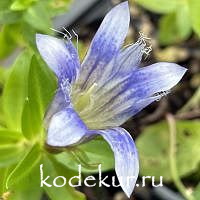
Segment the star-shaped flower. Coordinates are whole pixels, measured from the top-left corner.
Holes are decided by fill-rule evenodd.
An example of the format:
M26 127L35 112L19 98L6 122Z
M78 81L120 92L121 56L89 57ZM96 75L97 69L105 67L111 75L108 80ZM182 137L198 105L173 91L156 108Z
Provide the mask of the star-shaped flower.
M54 72L58 79L58 87L57 92L45 118L48 124L47 144L54 147L65 147L79 144L93 138L95 135L101 135L109 144L114 153L115 159L115 167L116 173L119 178L120 184L127 196L130 196L134 188L139 171L138 154L133 140L128 132L119 126L152 102L161 98L163 92L166 92L178 83L186 71L186 69L176 64L164 62L158 63L145 67L139 67L143 54L148 52L148 48L142 36L137 42L125 48L121 48L128 31L130 16L128 3L124 2L113 8L105 17L101 25L93 39L88 52L82 64L80 63L77 51L70 40L71 39L63 40L47 35L37 34L36 41L39 52L48 65ZM127 177L133 177L134 175L135 179L131 178L129 185L127 182Z

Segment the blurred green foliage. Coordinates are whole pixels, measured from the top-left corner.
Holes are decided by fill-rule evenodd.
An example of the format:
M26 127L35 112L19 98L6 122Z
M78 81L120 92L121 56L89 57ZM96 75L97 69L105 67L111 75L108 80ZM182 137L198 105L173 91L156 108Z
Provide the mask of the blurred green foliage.
M67 10L70 5L71 0L10 0L2 0L0 3L0 30L1 28L0 37L1 48L0 51L0 59L5 58L12 53L12 51L18 47L30 47L35 48L35 35L36 31L48 34L52 32L50 29L53 25L52 24L52 18L62 13Z
M160 18L159 25L159 39L161 44L165 45L177 43L185 40L191 35L192 31L193 30L200 38L200 20L199 22L200 14L200 1L198 0L172 0L168 1L164 0L136 0L137 3L147 9L151 11L159 14L163 14L164 15Z
M161 122L150 126L145 129L141 135L137 140L137 146L140 153L140 157L142 161L141 174L151 176L156 176L157 180L161 175L165 181L172 181L172 174L170 173L169 150L170 137L169 132L168 124L165 122ZM180 177L185 177L193 172L197 172L199 168L200 158L200 150L199 146L200 136L199 132L200 128L200 124L198 120L196 121L177 121L176 124L177 133L176 142L176 160L178 172Z

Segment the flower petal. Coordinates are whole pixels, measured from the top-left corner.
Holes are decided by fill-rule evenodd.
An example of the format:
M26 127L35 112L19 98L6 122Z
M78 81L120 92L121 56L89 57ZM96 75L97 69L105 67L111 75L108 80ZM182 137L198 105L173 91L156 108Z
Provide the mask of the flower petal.
M60 89L59 88L55 95L53 100L49 106L46 112L44 122L46 128L48 128L52 117L53 117L53 115L57 113L70 106L70 103L68 94L64 94L64 92ZM66 101L66 98L68 98L68 101Z
M76 78L78 74L80 66L79 60L77 52L72 43L70 40L66 41L50 36L41 34L36 34L36 41L37 47L42 57L50 68L52 69L59 79L66 79L70 82L74 81Z
M96 82L101 75L105 68L108 63L118 54L120 49L127 34L129 25L130 17L128 2L125 2L118 5L111 10L105 17L100 27L94 37L88 52L85 58L81 67L81 71L79 80L77 85L81 85L83 89L85 87L89 88Z
M145 44L139 42L139 41L124 49L123 49L117 57L116 60L116 65L117 63L119 70L118 68L118 73L122 74L126 74L134 72L132 71L138 68L142 59L143 53L144 47L145 49Z
M135 95L139 98L149 97L153 95L158 92L167 91L173 87L180 81L187 70L187 69L178 65L174 63L163 62L159 62L139 69L140 70L135 71L128 81L130 82L130 86L136 88L137 92Z
M48 145L53 146L60 147L64 147L77 144L81 142L88 135L86 134L88 131L86 126L75 111L71 108L65 108L52 116L48 129L47 142Z
M132 192L133 192L139 172L139 163L137 150L133 140L129 133L125 130L125 129L117 127L119 128L115 128L106 130L99 130L98 132L109 144L114 153L115 159L115 170L122 188L128 197L130 197Z
M99 103L96 99L95 107L92 112L88 113L87 116L81 116L84 120L87 125L91 128L97 127L100 128L106 128L114 126L118 126L125 122L129 118L151 103L155 100L159 99L161 95L158 93L167 91L177 84L183 76L187 69L173 63L167 63L163 62L154 64L147 67L140 68L134 71L129 77L125 78L122 82L117 85L114 85L99 96Z
M114 79L116 80L115 83L116 84L121 81L125 77L131 73L139 67L142 58L143 52L143 50L145 46L142 42L141 44L139 41L134 44L130 45L130 46L123 49L105 68L104 71L102 71L101 75L98 80L98 83L96 93L95 95L101 92L100 90L103 90L106 86L110 87L110 84L112 84Z

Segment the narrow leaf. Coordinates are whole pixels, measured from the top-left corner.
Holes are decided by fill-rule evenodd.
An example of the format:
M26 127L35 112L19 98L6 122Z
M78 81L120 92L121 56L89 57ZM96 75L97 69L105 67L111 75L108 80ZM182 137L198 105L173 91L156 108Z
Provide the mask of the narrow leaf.
M5 167L15 163L19 161L19 160L24 154L24 149L23 147L18 145L19 144L8 144L4 145L0 145L0 167Z
M35 144L31 149L25 156L17 165L14 169L10 174L7 179L6 183L7 187L8 188L13 185L20 181L23 178L29 175L37 164L39 163L41 159L40 146L37 144Z
M38 62L35 56L32 59L30 67L28 82L28 89L27 100L25 104L22 116L22 130L24 135L29 139L33 138L38 135L41 134L43 121L46 110L48 105L49 105L52 98L56 89L56 81L51 71L44 65Z
M190 15L192 23L193 28L196 33L197 33L199 37L200 35L200 14L199 9L200 11L200 5L199 0L191 0L188 2L190 10Z
M66 180L66 185L62 187L55 187L54 185L51 187L47 187L45 186L44 188L50 199L57 200L72 200L76 199L81 200L85 200L85 196L81 193L75 190L76 189L68 185L67 181ZM50 160L46 158L43 163L44 163L43 169L44 173L44 177L48 176L49 174L50 178L48 179L48 183L52 184L55 177L56 178L58 176L62 176L67 177L69 176L69 172L66 167L59 163L54 160ZM58 179L56 183L59 185L63 185L63 181ZM78 175L78 174L79 173L75 174Z
M173 12L175 9L177 5L177 1L175 0L170 1L160 0L136 0L137 3L142 6L145 7L145 8L158 13L166 13Z
M4 144L8 144L13 143L13 144L19 142L23 137L23 135L19 132L10 131L5 129L6 130L0 130L0 145Z
M46 33L50 33L50 27L52 27L52 25L50 15L48 11L45 6L44 2L39 1L34 5L28 8L26 12L23 17L25 22L26 21L29 24L35 29ZM38 23L35 23L36 22Z
M4 111L6 124L9 129L21 131L21 117L25 100L26 99L27 91L27 86L26 86L31 57L32 57L31 53L27 51L24 51L17 59L14 65L6 83L5 86L3 93L2 99L3 103L3 107Z

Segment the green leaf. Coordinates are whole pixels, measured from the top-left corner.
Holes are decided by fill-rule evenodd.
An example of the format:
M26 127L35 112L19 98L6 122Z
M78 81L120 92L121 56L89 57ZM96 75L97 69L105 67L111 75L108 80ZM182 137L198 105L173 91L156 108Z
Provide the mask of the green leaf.
M52 17L56 16L57 15L61 14L65 12L69 9L70 6L73 1L71 0L56 0L58 1L53 0L49 0L45 2L47 2L46 8L47 7L49 9L49 13L51 16Z
M0 51L0 59L2 59L8 56L16 47L17 43L19 43L21 34L18 29L19 27L15 24L10 25L10 24L8 25L4 25L1 30L0 35L0 42L1 46Z
M4 193L8 198L10 200L26 200L24 199L33 200L37 200L42 199L41 197L43 193L42 188L40 188L40 180L39 163L38 165L34 167L35 168L31 170L31 173L25 177L19 180L16 185L11 186L8 190L6 187L6 180L10 173L12 172L16 165L2 170L0 169L1 176L0 177L0 196Z
M26 84L28 80L28 73L31 59L32 55L29 51L24 51L17 59L14 65L6 83L5 86L3 93L2 99L3 103L3 108L6 124L8 128L14 130L21 131L21 117L27 93L27 88Z
M29 24L24 21L22 22L21 23L21 33L22 35L24 40L29 47L30 47L36 52L38 51L36 47L35 36L37 32L37 30L33 29L33 27Z
M175 12L169 14L164 16L160 19L159 26L159 39L161 44L166 45L170 44L177 43L184 40L188 38L191 33L192 30L190 20L189 11L188 7L186 3L182 2ZM181 6L181 10L180 8Z
M18 144L11 144L13 143L9 144L0 145L0 168L3 167L5 167L15 163L19 161L19 159L23 156L24 152L24 147L22 145Z
M9 7L12 2L12 0L8 0L4 1L0 1L0 11L4 10L9 8Z
M154 12L161 13L167 13L172 12L176 9L177 5L177 0L172 0L168 1L164 0L136 0L137 3L145 8L150 10Z
M19 20L20 20L21 13L19 12L13 12L9 10L9 8L12 2L12 0L1 0L0 3L0 25L3 24L1 25L5 24L4 25L8 23L13 23Z
M8 76L10 71L11 70L6 68L0 67L0 129L5 128L5 119L3 111L3 107L2 96L3 89Z
M32 171L38 164L41 160L41 150L39 145L37 144L35 144L31 149L25 156L17 165L14 169L9 175L7 179L6 184L8 188L15 184L25 177L29 175Z
M0 130L0 145L5 144L9 144L13 143L13 144L20 141L20 139L21 141L23 137L22 133L18 132L11 131L7 130Z
M22 130L25 136L29 139L31 139L41 133L42 129L42 125L46 109L55 93L56 87L56 80L49 68L42 64L43 63L40 64L37 60L35 56L32 59L29 72L28 85L28 90L27 101L26 101L22 116Z
M163 180L167 181L171 180L171 175L169 172L170 167L169 164L169 134L168 125L164 122L163 122L147 127L136 141L136 146L137 146L141 163L140 166L140 171L141 175L156 176L157 179L159 176L163 176ZM199 132L200 128L200 124L199 121L177 121L176 125L177 127L177 139L176 137L177 145L177 156L176 154L177 162L177 167L180 178L197 170L198 165L200 162L200 150L199 146L200 136Z
M8 69L4 67L1 67L0 65L0 96L1 94L1 87L3 86L6 81L9 74L10 69Z
M38 162L35 166L31 171L31 172L24 177L19 180L18 181L18 182L11 186L10 190L12 191L9 197L9 200L27 200L25 199L32 200L38 200L42 199L43 191L43 190L40 186L40 173L39 168L40 162ZM27 167L29 167L28 165Z
M16 0L11 4L10 9L16 11L22 10L25 10L29 7L35 2L39 1L37 0Z
M36 186L38 187L32 187L31 188L32 184L31 179L29 179L30 181L25 184L27 184L31 187L28 188L29 189L19 188L20 189L16 188L13 193L12 191L9 196L9 200L28 200L26 199L31 200L38 200L42 199L43 192L39 187L39 185ZM23 184L22 182L22 186L25 186L24 182Z
M37 200L42 199L43 190L40 187L40 177L39 164L41 163L37 163L34 168L32 168L30 173L25 176L22 177L15 183L8 188L6 186L6 182L7 178L12 172L16 167L16 165L11 166L5 170L6 173L3 174L4 176L1 183L2 189L2 193L3 191L5 195L7 195L9 200L22 200L26 199L31 200ZM29 151L30 149L31 148L26 148L26 151Z
M51 31L50 29L52 26L50 15L48 11L48 8L47 10L43 1L38 1L36 4L28 8L28 9L24 15L23 17L25 21L35 29L39 31L41 31L45 33L51 33Z
M1 173L0 180L0 197L1 195L2 194L5 192L4 189L4 183L7 172L7 168L0 168L0 175Z
M8 10L0 10L0 25L7 24L12 24L17 22L20 21L21 17L22 17L22 12L16 11L15 12Z
M44 188L50 199L55 200L75 200L73 199L82 200L86 200L85 196L81 193L75 190L76 189L70 186L66 183L66 185L62 187L54 187L56 186L48 187L44 186ZM49 176L51 176L50 177L47 182L52 185L53 181L53 179L57 177L58 176L63 176L67 178L68 177L72 178L71 177L79 174L75 173L75 174L72 175L71 173L72 172L63 165L59 163L54 160L50 160L46 158L45 158L43 162L43 170L44 174L43 175L44 177ZM60 186L63 182L61 180L57 179L57 184L60 184ZM70 176L68 175L71 174L72 176Z
M10 33L8 28L9 27L5 26L1 29L0 36L0 42L1 46L0 51L0 59L2 59L9 55L15 48L16 47L16 43L14 42L12 37L10 37Z
M200 35L200 14L199 9L200 11L200 5L199 0L191 0L189 1L188 2L190 11L190 15L192 23L193 28L194 30L198 35L199 37Z
M4 80L4 76L5 72L6 69L0 66L0 83L1 85L4 81L2 80Z
M114 158L113 153L109 146L107 142L101 138L99 138L78 146L76 151L72 154L71 155L70 150L66 150L65 152L55 155L56 159L61 163L65 165L71 169L76 170L78 169L78 164L82 164L82 171L86 173L91 172L98 172L98 165L101 164L102 166L102 171L113 169L114 165ZM84 165L84 161L85 159L86 163Z

